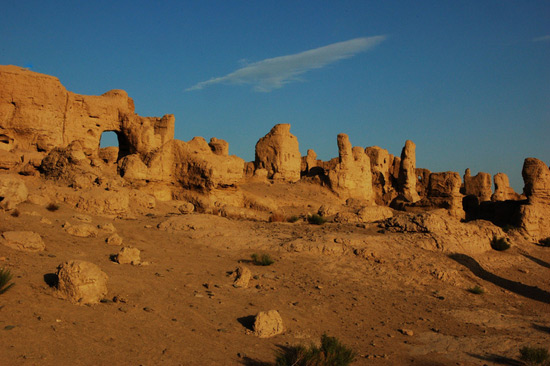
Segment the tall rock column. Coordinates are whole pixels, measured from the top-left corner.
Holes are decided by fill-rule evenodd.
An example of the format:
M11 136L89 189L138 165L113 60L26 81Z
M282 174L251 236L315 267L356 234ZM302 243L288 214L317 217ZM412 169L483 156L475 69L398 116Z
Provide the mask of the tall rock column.
M339 152L338 163L334 169L329 170L328 175L330 188L342 198L354 198L363 200L369 203L374 202L374 193L372 183L372 177L370 160L364 149L360 147L352 147L348 136L342 133L338 135L337 141Z
M268 178L279 179L292 182L296 182L300 179L301 163L301 156L298 141L296 137L290 133L290 124L278 124L273 127L269 133L257 142L255 150L255 169L266 169L268 174Z
M491 177L489 173L479 172L476 176L472 176L469 168L465 170L464 181L464 195L473 195L479 198L479 202L482 202L491 200L492 193L491 182Z
M493 178L495 190L491 198L492 202L493 201L519 200L521 198L520 195L515 192L513 188L510 187L509 178L505 173L497 173Z
M416 168L415 145L411 140L407 140L401 154L401 160L398 178L398 192L404 196L409 202L415 202L421 199L417 192L416 187Z
M524 193L528 199L528 204L520 206L520 226L528 236L536 240L543 239L550 237L550 169L545 163L538 159L534 158L527 158L524 162L522 173L524 181Z

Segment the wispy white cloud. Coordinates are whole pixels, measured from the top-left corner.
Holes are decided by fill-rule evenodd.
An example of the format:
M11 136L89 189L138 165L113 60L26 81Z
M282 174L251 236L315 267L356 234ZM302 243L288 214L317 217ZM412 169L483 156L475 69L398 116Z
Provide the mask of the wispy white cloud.
M185 90L188 91L199 90L208 86L221 83L230 84L249 84L254 85L254 91L267 92L280 88L289 82L298 80L298 76L312 69L318 69L340 60L349 58L359 53L371 49L386 39L388 37L383 36L364 37L331 44L326 46L294 54L271 58L248 64L227 75L200 82Z
M546 35L544 36L543 36L532 39L532 42L549 42L550 40L550 35Z

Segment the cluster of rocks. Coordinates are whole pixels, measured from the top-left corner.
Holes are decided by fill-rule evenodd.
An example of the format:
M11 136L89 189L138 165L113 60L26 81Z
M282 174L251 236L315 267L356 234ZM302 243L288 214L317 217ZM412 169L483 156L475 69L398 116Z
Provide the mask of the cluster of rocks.
M548 165L534 158L526 159L523 173L525 183L524 196L513 191L505 174L499 173L494 176L494 191L489 173L482 173L472 176L468 168L462 180L457 172L431 172L416 166L416 145L407 140L399 157L378 146L366 147L352 146L346 133L337 135L338 157L327 161L318 160L315 152L309 149L303 158L300 153L298 139L290 132L290 124L278 124L256 143L254 162L247 162L236 156L229 155L228 143L222 139L196 137L187 142L174 139L175 116L143 117L136 114L133 101L123 90L112 90L100 96L84 96L67 91L57 78L13 66L0 66L0 171L25 175L40 175L86 192L67 195L62 200L89 212L121 215L128 211L131 203L148 208L154 207L156 200L167 201L188 196L188 192L200 192L208 198L190 200L195 206L218 205L222 201L234 206L246 207L238 190L239 183L249 180L272 180L293 183L303 180L323 184L344 200L359 200L366 206L386 206L400 210L421 210L444 208L454 217L467 220L486 219L500 225L511 225L521 228L526 236L537 238L547 235L546 226L550 219L548 212ZM0 205L5 209L12 209L27 198L25 188L16 177L3 175L0 179ZM100 148L101 135L109 130L117 134L119 147ZM192 208L182 207L183 212L192 212Z

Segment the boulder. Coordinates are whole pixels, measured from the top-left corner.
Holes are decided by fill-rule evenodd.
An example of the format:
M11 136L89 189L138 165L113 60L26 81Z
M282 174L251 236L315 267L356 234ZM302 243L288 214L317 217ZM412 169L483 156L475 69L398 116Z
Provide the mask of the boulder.
M2 233L2 244L13 249L21 251L30 252L36 252L45 250L45 245L40 235L34 232L28 231L7 231Z
M107 295L107 287L106 285L108 277L98 266L92 263L80 260L73 260L64 263L59 266L57 270L58 283L57 288L59 296L68 300L76 304L83 305L96 304Z
M415 152L416 146L411 140L407 140L403 149L402 150L400 163L398 177L398 192L408 201L412 203L420 200L416 187L417 178L416 175L416 157Z
M283 322L281 317L278 311L274 310L270 310L266 312L260 312L256 315L253 328L255 335L261 338L268 338L283 333Z
M195 207L192 203L188 202L183 202L178 208L179 212L183 214L189 214L195 211Z
M14 209L19 203L23 202L27 199L28 195L28 190L23 180L19 177L15 175L9 174L0 174L0 208L8 210Z
M272 178L278 173L277 177L284 181L295 182L300 179L301 163L301 156L298 141L296 137L290 133L290 124L278 124L273 127L269 133L258 141L255 148L255 169L266 169L268 173L268 178Z

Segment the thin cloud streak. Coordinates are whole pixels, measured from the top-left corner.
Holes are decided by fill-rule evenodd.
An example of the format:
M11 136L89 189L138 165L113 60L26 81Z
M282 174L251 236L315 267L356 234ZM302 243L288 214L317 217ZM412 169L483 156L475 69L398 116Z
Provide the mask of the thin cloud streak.
M544 36L543 36L532 39L532 42L546 42L550 41L550 35L546 35Z
M254 86L254 90L260 92L268 92L282 87L289 82L298 80L298 76L312 69L318 69L340 60L352 57L357 54L371 49L385 40L388 37L383 36L364 37L336 43L295 54L271 58L249 64L231 73L221 77L212 78L206 81L200 82L184 91L201 90L208 86L221 83L230 84L250 84Z

